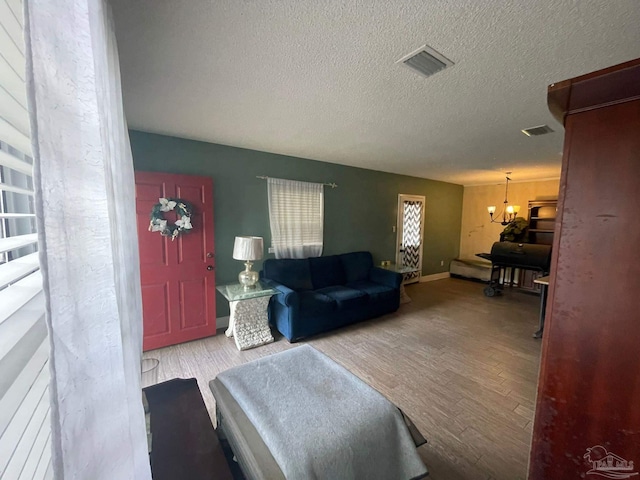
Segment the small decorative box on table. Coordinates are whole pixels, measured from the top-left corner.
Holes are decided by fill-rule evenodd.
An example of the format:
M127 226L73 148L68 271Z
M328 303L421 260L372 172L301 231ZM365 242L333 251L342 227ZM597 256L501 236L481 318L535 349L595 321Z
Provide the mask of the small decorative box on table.
M266 286L258 281L254 288L246 288L239 284L234 284L217 286L217 290L229 301L230 309L230 320L228 330L224 333L228 337L233 336L238 350L244 350L263 345L274 341L268 323L267 309L270 297L278 293L275 289Z

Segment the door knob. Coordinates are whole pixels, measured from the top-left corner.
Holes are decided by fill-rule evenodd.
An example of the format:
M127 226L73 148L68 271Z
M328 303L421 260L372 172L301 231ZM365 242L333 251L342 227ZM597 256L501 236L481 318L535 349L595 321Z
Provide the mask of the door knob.
M215 268L211 265L209 265L205 268L209 271L215 270L213 269Z

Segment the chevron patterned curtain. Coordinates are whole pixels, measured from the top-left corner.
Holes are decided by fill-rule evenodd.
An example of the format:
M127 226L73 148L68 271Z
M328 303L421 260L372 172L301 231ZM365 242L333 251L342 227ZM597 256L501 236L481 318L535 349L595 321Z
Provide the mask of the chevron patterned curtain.
M403 257L403 266L420 267L420 254L421 244L420 231L422 214L423 202L419 201L404 201L402 241L402 246L404 250ZM418 271L404 274L404 281L408 281L417 278L422 273Z

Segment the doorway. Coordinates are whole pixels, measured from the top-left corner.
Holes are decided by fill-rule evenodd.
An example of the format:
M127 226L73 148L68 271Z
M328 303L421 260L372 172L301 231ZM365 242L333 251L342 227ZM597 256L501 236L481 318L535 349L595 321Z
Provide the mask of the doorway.
M396 265L414 269L416 270L403 275L403 284L419 282L422 270L424 223L425 197L416 195L399 194L398 201L397 235L396 258Z

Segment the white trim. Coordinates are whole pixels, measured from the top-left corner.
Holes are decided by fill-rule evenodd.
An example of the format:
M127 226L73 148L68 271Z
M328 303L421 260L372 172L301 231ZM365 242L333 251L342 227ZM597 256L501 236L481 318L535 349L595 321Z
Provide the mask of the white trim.
M216 330L224 328L226 329L229 326L230 316L226 316L222 317L217 317L216 320Z
M448 272L441 272L443 273L439 273L423 276L420 277L420 283L422 283L434 281L447 278L450 278L450 273Z

